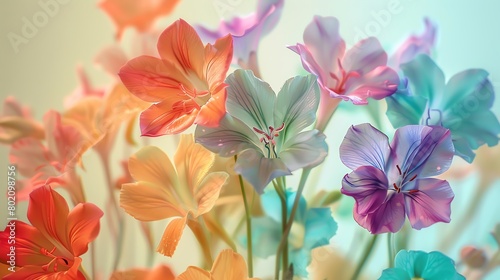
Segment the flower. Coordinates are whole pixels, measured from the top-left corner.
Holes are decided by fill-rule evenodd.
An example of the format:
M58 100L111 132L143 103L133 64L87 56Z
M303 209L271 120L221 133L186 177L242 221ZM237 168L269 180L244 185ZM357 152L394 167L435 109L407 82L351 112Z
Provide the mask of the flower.
M174 157L175 168L165 153L157 147L149 146L142 148L129 159L129 170L132 176L137 182L122 185L120 197L120 205L128 214L141 221L154 221L173 217L177 217L168 224L161 241L157 248L158 253L168 256L172 256L183 232L185 225L197 221L198 217L210 211L213 207L222 187L226 182L228 174L224 172L207 173L214 161L214 155L200 145L195 143L191 135L182 135L180 142Z
M37 279L85 279L84 275L79 270L82 261L80 257L88 250L88 244L96 238L99 232L99 220L104 214L98 207L91 203L83 203L76 205L70 212L64 198L47 185L34 190L30 195L27 216L32 225L19 221L12 221L0 234L0 261L6 263L11 244L7 242L11 230L8 226L14 224L16 234L15 238L16 254L15 262L19 269L3 278L12 280Z
M161 59L149 56L140 56L129 61L121 69L119 75L122 81L129 91L141 99L154 104L141 114L140 123L142 135L149 136L156 136L179 133L190 127L193 123L211 127L218 126L220 119L225 115L226 87L223 81L230 64L232 53L232 38L228 36L217 40L214 45L208 44L204 47L200 39L193 28L182 19L173 23L159 36L158 49Z
M29 109L22 106L14 97L10 96L4 100L3 109L0 115L0 143L7 144L11 144L20 139L26 137L31 137L39 139L44 139L44 130L41 124L34 120Z
M345 43L339 34L339 23L336 18L315 16L313 20L306 28L303 35L304 43L288 47L293 51L300 55L303 67L309 72L317 76L321 92L321 98L316 127L323 132L340 99L349 100L358 105L368 104L367 98L381 99L394 93L398 87L399 81L397 73L386 65L387 61L387 55L376 38L371 37L359 42L345 53Z
M152 269L142 269L138 268L134 269L130 269L125 271L116 271L111 275L110 280L128 280L132 279L153 280L174 280L175 277L172 271L168 266L164 265L159 265Z
M442 173L448 169L452 161L454 150L449 130L439 127L434 127L415 125L405 126L396 130L393 142L389 145L387 136L369 124L363 124L350 127L340 147L340 156L343 163L354 171L343 177L341 193L351 196L355 199L354 218L357 223L374 234L389 232L396 232L400 230L407 215L412 227L416 229L427 227L437 222L450 222L450 205L454 195L447 181L427 177L434 176Z
M431 22L429 18L424 19L425 28L424 32L420 35L412 35L407 38L397 49L391 56L388 64L395 69L399 69L399 66L412 60L419 54L425 54L430 55L435 45L437 29L436 25Z
M425 55L420 55L411 62L401 65L404 74L409 80L411 88L411 94L397 93L386 99L388 104L387 115L392 124L396 128L411 124L438 125L450 129L456 154L468 162L472 162L475 156L473 151L485 143L492 147L498 143L500 131L500 124L494 113L490 110L494 100L494 92L492 84L488 79L488 72L481 69L471 69L463 71L453 76L445 86L445 75L432 59Z
M312 249L329 244L329 240L335 235L337 229L337 225L331 215L331 210L328 208L308 208L305 199L301 197L288 241L289 245L289 254L293 269L294 274L303 277L309 276L306 269L311 261L311 255ZM252 244L254 254L259 257L266 258L275 254L282 237L282 226L281 203L278 195L275 190L270 190L261 196L262 203L265 213L264 217L253 218ZM287 215L289 216L292 210L296 192L286 191L287 209ZM243 241L246 247L247 240L244 236Z
M213 42L217 39L228 34L232 35L234 42L234 52L233 63L237 63L245 69L249 69L253 70L255 75L260 76L257 65L257 59L256 55L260 39L269 33L277 24L281 16L284 0L259 0L257 6L257 11L254 13L245 17L236 17L229 21L221 21L218 30L213 31L209 30L202 26L195 27L203 41L209 42Z
M209 280L213 279L222 280L243 280L252 279L257 280L257 278L248 278L247 267L245 262L242 256L235 252L230 249L227 249L220 252L215 261L210 272L204 270L200 268L192 266L188 267L186 271L180 274L176 279L179 280Z
M237 173L242 175L255 188L258 193L262 193L267 184L275 178L286 175L290 175L292 171L306 167L312 167L321 163L327 155L327 147L324 134L317 130L301 131L313 122L318 104L318 91L314 76L302 77L298 76L285 82L277 97L268 84L255 77L250 70L237 70L225 80L229 86L227 106L228 114L222 119L219 127L213 128L198 126L195 133L195 139L208 149L224 157L237 155L237 161L234 168Z
M77 67L77 72L80 85L69 95L65 97L64 102L64 108L70 108L80 101L86 97L94 96L98 98L103 98L105 94L105 88L94 88L90 82L84 69L81 66Z
M99 3L99 7L110 16L112 20L115 23L117 30L116 38L120 39L123 32L126 27L131 26L135 27L140 31L147 31L158 17L167 15L173 11L179 0L148 0L144 1L124 0L104 0Z
M456 271L454 261L440 252L435 251L428 253L420 251L408 251L400 250L396 256L395 261L395 267L384 270L379 280L409 280L413 279L444 280L466 280L463 276Z

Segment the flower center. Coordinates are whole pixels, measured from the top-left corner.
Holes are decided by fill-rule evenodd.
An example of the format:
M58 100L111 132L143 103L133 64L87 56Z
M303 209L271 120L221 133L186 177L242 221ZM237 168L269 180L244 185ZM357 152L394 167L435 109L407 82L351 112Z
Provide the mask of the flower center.
M192 91L186 88L183 84L179 84L179 90L180 88L183 94L180 93L179 95L185 96L189 98L194 104L199 111L201 108L201 106L205 105L208 101L210 97L209 92L207 91L197 91L194 87Z
M40 249L41 254L53 258L50 262L45 265L41 266L44 271L49 271L49 270L52 265L52 271L56 272L57 270L58 272L58 266L61 265L65 266L69 268L70 266L70 261L62 257L58 257L53 254L56 249L55 246L52 250L48 251L47 249L43 248Z
M334 73L330 72L330 77L335 80L337 81L336 85L334 88L330 88L330 89L338 94L344 94L345 92L345 85L349 78L357 77L361 77L359 73L355 71L351 71L347 73L343 67L342 67L340 59L337 60L337 61L340 73L339 77Z
M419 190L415 189L410 190L406 191L402 190L405 184L412 181L416 179L417 175L417 173L408 180L404 180L406 179L407 171L402 172L401 167L400 169L399 165L396 165L397 171L398 169L399 176L396 181L398 182L393 183L393 190L398 193L400 193L400 192L412 194L413 193L419 192Z
M268 127L268 132L266 132L255 127L253 127L253 130L257 133L261 135L264 135L260 138L260 142L263 143L265 147L268 151L268 158L277 158L276 145L276 143L275 138L279 136L279 132L280 132L284 129L285 125L286 124L282 123L281 127L275 128L271 126Z

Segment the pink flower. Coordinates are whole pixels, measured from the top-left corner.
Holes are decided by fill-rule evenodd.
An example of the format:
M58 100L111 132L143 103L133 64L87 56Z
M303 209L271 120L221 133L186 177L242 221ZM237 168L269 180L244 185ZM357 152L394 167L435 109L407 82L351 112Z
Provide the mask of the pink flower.
M349 100L358 105L368 104L367 98L382 99L394 93L397 89L399 82L398 74L387 66L387 55L376 38L371 37L359 42L352 48L346 52L345 41L339 36L339 24L337 19L333 17L324 17L316 16L310 24L306 27L303 37L305 44L298 44L289 48L300 55L303 66L307 71L317 76L321 91L321 99L316 128L323 130L340 100ZM332 98L339 98L339 100L332 100Z

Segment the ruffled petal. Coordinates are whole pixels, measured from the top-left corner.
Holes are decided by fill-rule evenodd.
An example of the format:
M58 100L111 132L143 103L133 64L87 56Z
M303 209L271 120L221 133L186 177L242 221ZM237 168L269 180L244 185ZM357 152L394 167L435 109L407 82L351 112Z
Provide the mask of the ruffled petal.
M402 172L407 174L404 178L411 178L416 175L420 178L435 176L445 172L450 167L454 153L454 148L449 130L442 127L432 126L409 125L398 129L391 144L394 153L392 157L395 165L399 164Z
M274 124L278 126L285 124L284 131L280 133L280 139L284 142L288 139L295 136L305 128L314 122L319 102L319 92L315 76L309 75L308 77L300 76L287 80L278 94L277 101L275 105L274 116Z
M359 215L356 204L354 210L354 218L359 225L366 229L373 234L377 234L391 232L396 232L400 230L403 225L405 220L405 216L404 197L402 194L394 194L385 201L377 210L370 214L364 215Z
M224 157L229 157L247 149L255 149L263 152L260 147L260 143L259 139L253 131L244 123L238 119L232 117L227 113L220 123L219 127L213 128L197 126L195 133L195 140L209 150Z
M157 248L157 252L168 257L172 257L179 241L182 236L187 220L187 216L183 216L185 217L173 219L167 226L164 232L161 240Z
M412 280L411 278L405 270L398 267L394 268L392 268L386 269L382 271L382 275L377 279L379 280Z
M303 249L305 249L310 255L310 250L316 248L320 246L328 245L330 240L336 233L338 228L337 223L333 220L331 209L327 208L312 208L307 211L305 225L304 225L306 232L305 232Z
M234 117L239 119L250 127L254 127L263 130L267 130L269 126L274 126L274 111L276 96L274 92L267 83L255 77L252 71L248 70L237 70L226 79L226 83L230 86L227 89L227 111Z
M409 220L413 228L418 229L424 228L438 222L450 223L451 207L451 203L454 197L454 194L447 181L429 178L412 181L408 183L405 189L418 190L405 194L405 203Z
M95 205L91 203L82 203L77 205L71 211L68 216L67 224L68 232L74 256L79 256L85 253L88 249L88 244L96 238L100 229L100 219L104 213Z
M422 279L429 279L434 280L440 279L461 280L465 280L465 277L459 274L456 270L454 261L445 255L440 252L435 251L429 253L427 259L425 270L421 274Z
M267 158L261 153L253 149L247 149L239 155L234 168L235 172L242 175L255 189L260 194L262 194L265 187L274 179L281 176L291 175L291 172L282 160L278 158Z
M279 156L291 172L301 168L309 168L314 167L322 163L328 154L328 147L325 141L326 137L323 133L317 130L312 130L308 131L302 132L295 136L291 136L278 153L278 158Z
M343 141L340 146L340 157L343 163L348 167L354 170L362 166L373 166L380 170L385 170L387 161L388 161L390 153L390 148L387 136L369 124L359 124L361 125L351 126L346 134Z
M388 190L388 180L385 174L380 170L371 166L362 166L349 174L345 175L342 181L342 187L341 192L346 195L352 196L356 201L356 210L359 215L366 215L374 212L383 204L387 196Z

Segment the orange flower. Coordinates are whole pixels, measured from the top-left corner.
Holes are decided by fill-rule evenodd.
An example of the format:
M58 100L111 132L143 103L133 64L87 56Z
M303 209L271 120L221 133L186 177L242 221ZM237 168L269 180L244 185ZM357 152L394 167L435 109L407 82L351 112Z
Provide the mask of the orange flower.
M88 244L96 238L99 232L99 220L104 214L98 207L90 203L77 204L71 212L64 198L47 185L35 190L31 193L27 216L32 225L19 221L11 221L4 230L0 232L0 261L7 264L9 260L7 254L11 251L12 242L8 243L11 230L15 229L15 266L21 268L3 278L11 280L38 279L86 279L80 269L81 260L80 256L88 250Z
M110 280L128 280L132 279L151 280L174 280L175 277L172 271L168 266L164 265L159 265L153 269L132 269L124 271L120 271L114 272L111 276Z
M129 26L132 26L136 28L140 31L147 31L158 17L171 13L179 1L180 0L143 0L139 1L135 0L105 0L99 3L100 8L104 10L111 18L117 28L117 38L120 38L125 28Z
M20 139L26 137L32 137L43 140L44 136L43 126L33 119L29 109L21 106L14 97L10 96L4 100L3 110L0 114L0 143L7 144L11 144Z
M256 278L248 278L247 267L245 261L242 256L235 252L230 249L226 249L221 252L216 259L210 272L204 270L200 268L192 266L188 267L188 269L177 277L176 280L209 280L213 279L220 280L237 280L258 279Z
M129 170L132 176L137 182L123 185L121 190L120 205L129 214L141 221L154 221L178 216L169 223L157 248L158 253L168 256L172 256L187 223L197 235L198 217L206 213L212 209L223 185L225 185L229 175L224 172L208 172L214 161L214 155L199 144L194 143L192 135L182 135L180 142L174 157L175 168L165 153L157 147L149 146L141 149L129 159Z
M232 58L232 37L228 35L216 41L214 45L208 44L204 47L197 33L188 23L180 19L172 24L159 36L158 49L161 59L149 56L140 56L131 60L121 68L119 75L126 87L135 95L142 100L155 103L141 114L140 124L142 135L149 136L158 136L166 134L177 134L189 128L193 123L209 127L217 127L225 112L226 93L224 80Z

